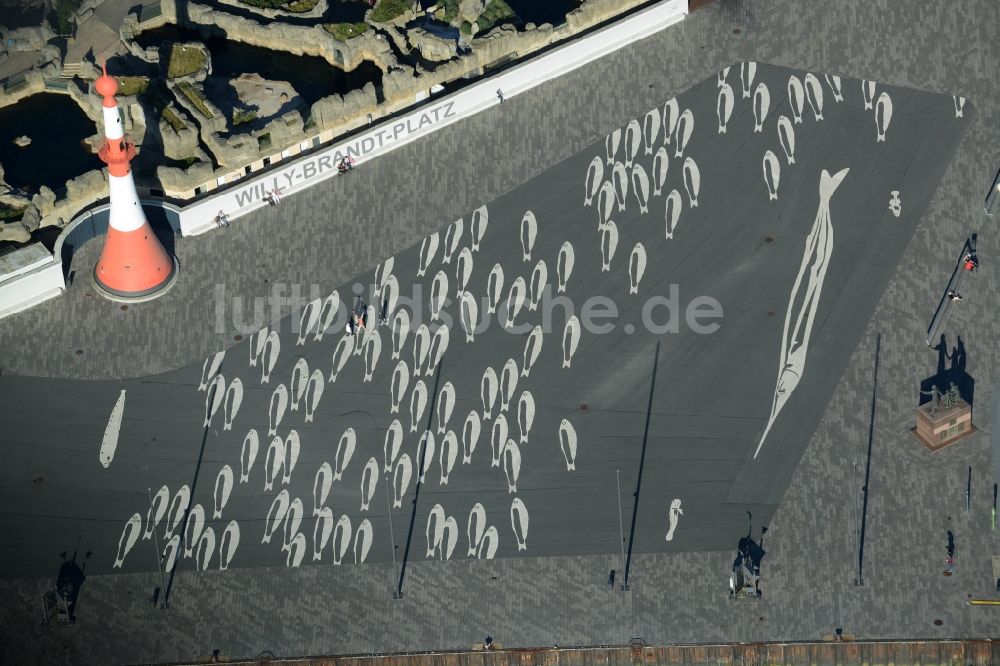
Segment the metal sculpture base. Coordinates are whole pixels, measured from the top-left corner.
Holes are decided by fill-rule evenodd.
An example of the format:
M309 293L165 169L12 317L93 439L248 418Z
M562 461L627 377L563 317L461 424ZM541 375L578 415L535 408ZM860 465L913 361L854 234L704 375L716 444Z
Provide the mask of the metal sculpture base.
M917 408L916 412L917 418L916 427L911 430L915 437L931 451L936 452L977 431L971 420L971 406L960 398L954 407L940 407L934 410L933 403L927 403Z

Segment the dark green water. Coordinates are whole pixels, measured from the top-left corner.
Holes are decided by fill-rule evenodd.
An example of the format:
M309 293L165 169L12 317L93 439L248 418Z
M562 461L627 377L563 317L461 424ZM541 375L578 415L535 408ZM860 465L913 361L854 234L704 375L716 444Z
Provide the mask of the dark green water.
M364 87L365 83L373 82L378 90L381 86L382 71L376 64L366 61L350 72L332 66L323 58L311 56L298 56L290 53L257 47L215 36L203 39L198 31L169 25L142 33L135 40L142 48L159 47L165 42L177 42L198 41L204 43L212 55L212 76L232 78L245 73L256 73L268 80L289 82L309 106L324 97L334 94L342 94Z
M92 169L103 168L103 163L81 142L99 130L68 95L44 93L31 96L12 106L0 108L0 162L3 166L7 184L35 193L42 184L56 190L63 188L66 181ZM14 138L27 135L32 141L29 146L22 148L13 144Z

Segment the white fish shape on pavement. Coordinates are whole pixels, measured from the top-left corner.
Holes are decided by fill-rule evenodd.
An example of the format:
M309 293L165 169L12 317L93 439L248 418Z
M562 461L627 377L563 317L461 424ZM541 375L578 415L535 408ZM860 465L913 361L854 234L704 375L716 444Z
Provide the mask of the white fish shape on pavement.
M620 144L621 138L621 129L619 128L607 135L606 140L606 154L607 164L609 165L613 164L616 158Z
M367 334L365 342L363 355L365 364L365 369L364 382L372 382L374 373L376 369L382 346L381 336L378 330L372 330Z
M269 332L269 327L265 327L252 334L249 342L250 360L250 367L255 367L262 354ZM208 380L206 378L206 386Z
M637 119L633 119L627 124L626 131L625 148L626 150L624 164L626 168L631 167L638 153L642 140L642 132L640 124Z
M668 174L669 166L669 153L665 146L661 146L654 155L653 168L653 196L660 196Z
M439 553L441 560L450 560L454 551L458 538L458 527L457 522L453 516L447 516L444 522L442 539Z
M448 226L445 236L442 263L449 264L454 253L458 249L464 230L464 219L460 218Z
M620 162L616 162L612 170L612 176L611 180L619 212L624 211L629 189L628 174L628 167L624 164Z
M488 225L488 210L486 206L482 206L473 212L471 224L472 243L471 248L471 252L478 252L483 238L484 238Z
M491 462L491 467L499 467L501 462L504 448L508 439L509 430L506 418L503 414L498 414L492 425L490 441L492 455Z
M301 563L304 557L307 548L305 535L301 533L297 533L287 546L287 551L286 566L290 568L297 568Z
M491 525L486 530L480 542L476 555L480 559L493 560L499 545L499 538L497 528Z
M564 328L563 337L563 353L562 368L570 368L572 358L577 348L580 337L580 324L576 315L572 315L567 321Z
M304 512L302 501L298 498L294 498L289 505L284 522L283 529L283 539L282 550L288 550L298 534Z
M966 98L961 96L953 96L953 100L955 109L955 117L959 118L963 117L964 111L964 107L966 103Z
M601 272L609 272L611 264L618 242L618 231L617 226L613 221L609 220L602 231L601 242L602 261Z
M513 394L516 390L519 376L516 362L513 358L509 358L506 362L502 370L500 380L500 394L501 400L500 411L504 412L508 411Z
M543 330L540 325L536 325L528 336L525 342L525 346L522 357L522 363L521 376L528 377L531 369L536 362L542 348L543 336Z
M679 518L683 513L680 499L674 499L671 503L669 511L669 526L665 540L669 542L673 539L674 534Z
M697 164L691 157L687 157L684 162L683 171L683 177L684 185L688 195L689 203L690 208L698 207L698 197L700 189L700 170Z
M629 261L629 275L630 279L629 294L637 294L639 284L643 276L646 267L647 257L645 247L641 242L637 242L631 253Z
M557 262L557 272L558 282L557 293L564 293L575 262L575 253L572 245L569 241L565 241L561 247Z
M335 290L323 300L320 310L319 322L314 337L314 341L319 342L333 323L340 306L339 292ZM389 258L385 263L389 265L388 269L391 273L392 258ZM381 281L379 285L381 289Z
M481 433L481 422L478 411L473 409L467 417L463 426L462 434L463 446L463 464L470 464Z
M329 383L334 383L340 373L348 362L354 343L354 337L348 333L342 335L335 348L332 359L332 368L328 380Z
M203 426L207 428L218 409L222 405L226 389L226 382L223 375L216 375L207 391L206 397L205 418Z
M519 498L515 497L512 502L510 511L511 523L517 545L518 551L526 550L526 543L529 525L529 517L527 509L523 501Z
M395 275L389 275L381 291L380 296L386 319L393 316L395 311L400 292L398 281Z
M674 134L677 126L680 113L678 103L675 97L664 103L663 112L664 136L663 141L664 145L669 145Z
M494 314L499 301L503 286L504 278L504 273L501 264L495 264L488 277L487 289L488 301L487 314Z
M418 380L415 384L411 394L410 409L411 423L410 432L417 432L419 427L419 423L422 417L427 401L427 397L428 391L425 384L422 380Z
M503 466L508 484L508 492L512 494L517 492L517 479L518 481L521 465L521 456L518 444L513 440L509 439L504 447L503 454Z
M279 436L274 436L269 445L265 460L265 483L264 487L265 491L273 489L273 484L278 475L278 472L284 467L285 447L284 440Z
M472 272L474 265L474 259L470 250L467 246L460 251L456 264L456 298L460 297L462 293L466 291Z
M830 218L830 199L850 170L844 169L832 176L824 169L821 174L819 187L820 201L816 217L806 242L802 262L791 292L785 319L775 392L769 419L754 455L758 455L769 432L779 414L796 388L804 372L812 329L818 309L824 281L833 249L833 230Z
M602 184L597 197L598 223L598 230L602 229L604 225L608 220L613 212L617 198L615 187L611 179Z
M121 390L120 394L113 408L111 413L103 435L102 442L99 452L99 460L101 465L106 469L109 467L113 459L117 448L123 414L125 404L126 390Z
M577 434L572 424L568 420L564 419L560 423L559 433L560 447L565 459L567 467L567 471L574 471L577 452Z
M481 397L483 409L483 420L488 420L492 418L491 413L497 396L498 388L498 382L495 370L491 367L487 367L481 380Z
M718 94L717 103L717 115L719 124L718 129L718 134L725 134L727 129L727 125L730 119L734 105L734 94L731 86L727 83L721 83Z
M432 283L430 300L429 304L432 321L438 321L443 307L447 298L448 288L448 278L447 273L443 270L439 270L436 275Z
M447 430L448 423L451 417L456 398L456 392L453 384L447 380L439 393L437 404L437 412L438 434L444 434Z
M444 530L445 512L441 504L435 504L429 512L425 531L427 542L426 558L430 558L434 557L442 542Z
M771 150L767 150L763 156L762 166L765 183L769 194L769 200L776 200L778 197L778 189L780 181L780 164L776 156Z
M777 122L777 126L779 141L786 156L787 163L790 165L795 163L794 157L795 149L795 135L792 123L786 115L780 115Z
M843 101L841 86L841 80L839 76L826 74L825 79L834 97L835 102L839 103Z
M279 384L272 393L269 405L269 425L268 436L274 436L284 416L288 403L288 394L287 389L284 384Z
M723 86L726 82L730 68L731 67L726 67L717 73L717 87Z
M356 446L356 435L355 431L352 427L348 427L339 440L335 455L333 481L341 480L341 479L354 453Z
M547 264L544 260L540 259L535 266L530 277L529 288L530 297L528 305L529 311L535 311L540 302L547 284L548 276Z
M867 80L862 80L862 89L864 101L864 110L870 110L873 108L874 95L876 88L876 82Z
M142 537L144 540L148 539L152 536L155 529L159 524L166 512L169 504L170 497L169 486L163 485L153 498L150 506L147 512L146 527Z
M261 383L269 383L270 375L276 365L280 352L280 337L276 331L270 331L265 342L261 358L262 364L262 372Z
M824 97L822 85L816 76L811 73L807 73L805 77L806 98L813 112L816 121L823 120L823 105Z
M760 134L763 130L763 124L770 108L770 96L768 87L764 82L760 82L755 90L753 102L753 110L755 119L754 132Z
M373 539L373 528L371 523L368 519L364 519L355 531L354 555L356 564L361 564L366 561Z
M244 483L248 482L250 473L258 452L259 446L259 436L256 429L250 429L244 439L241 451L241 470L240 483Z
M413 468L411 460L408 454L404 452L400 456L393 470L393 488L394 492L393 507L399 509L402 505L402 499L406 494L412 475Z
M391 400L390 413L398 413L401 400L407 389L409 382L409 371L407 363L401 359L397 364L392 375L390 387L390 396Z
M632 191L636 198L639 205L640 213L644 214L648 213L649 185L649 179L645 170L641 164L637 163L632 166L631 177Z
M470 343L474 342L474 337L479 321L478 305L477 300L470 292L466 291L460 295L460 321L462 328L465 333L465 339L466 343Z
M756 71L757 66L756 62L750 61L745 61L741 63L740 70L741 77L743 98L746 99L751 97L752 86Z
M531 254L537 234L537 221L535 215L532 211L528 210L524 215L521 222L520 233L520 238L522 250L522 258L525 263L531 260Z
M585 179L585 191L584 206L590 206L600 187L603 181L604 175L604 162L600 156L595 156L588 167L587 173Z
M479 306L476 301L476 297L467 291L463 291L459 299L459 319L462 326L462 330L465 331L465 343L475 342L476 338L476 328L479 324Z
M660 110L655 108L649 111L645 116L643 123L643 134L645 154L649 155L653 153L653 149L658 141L661 122Z
M418 462L419 470L418 483L424 483L426 474L430 468L434 460L435 440L432 431L425 430L420 439L418 445Z
M282 484L286 485L290 482L292 473L297 462L301 445L299 436L297 431L292 428L284 441L284 455L282 459L282 468L283 472L282 479Z
M323 507L321 511L317 513L317 517L314 524L313 541L313 561L320 561L323 553L328 543L334 525L333 518L332 509L328 507Z
M191 510L186 521L183 535L184 549L184 557L190 557L194 552L194 550L205 526L205 512L203 507L200 503L195 505Z
M325 386L323 373L320 369L315 369L310 376L307 385L305 396L305 415L304 422L308 423L313 421L315 414L324 391ZM369 335L368 342L370 342L373 338L377 339L378 334L377 331L372 331Z
M508 293L508 297L506 305L506 327L510 328L514 325L516 317L520 313L526 296L527 288L523 277L518 276L513 282Z
M519 399L517 409L518 422L520 434L520 444L526 444L533 424L535 413L535 402L532 393L527 390L523 390Z
M672 239L677 227L682 207L682 201L681 196L675 188L668 195L665 200L665 239Z
M213 519L221 518L223 510L228 502L233 486L233 472L230 466L227 464L222 467L217 475L213 496L214 502Z
M328 462L323 462L318 468L314 479L313 496L314 507L312 514L317 517L325 506L333 481L333 470L331 466Z
M377 489L377 485L379 480L379 468L377 458L371 457L362 472L361 483L361 511L367 511Z
M421 373L426 361L430 345L430 330L426 324L421 324L414 333L413 352L413 376L416 377Z
M678 121L676 130L675 145L675 157L682 157L692 134L694 125L694 118L691 109L685 109Z
M164 536L164 540L169 540L171 536L177 528L182 520L190 502L190 490L187 485L183 485L178 490L172 500L167 513L168 521Z
M795 124L801 124L803 111L805 102L805 92L801 80L796 76L791 74L788 84L788 96L793 118Z
M299 404L305 394L310 374L307 360L304 358L299 358L294 365L291 379L289 383L290 391L290 407L291 411L298 411Z
M137 541L142 531L142 518L140 513L134 513L127 522L120 537L116 558L112 568L121 568L126 557Z
M213 555L215 551L216 541L214 530L211 526L207 526L201 534L197 544L195 556L196 563L199 569L203 571L207 569Z
M439 236L438 231L424 238L421 244L419 255L419 265L417 273L417 277L423 277L431 264L436 253L439 242Z
M394 419L386 431L383 448L384 450L384 465L383 470L386 474L391 472L396 461L399 456L403 440L403 429L399 419Z
M482 504L477 502L470 511L467 522L467 536L469 545L469 549L467 554L470 558L475 556L481 543L486 527L486 517L485 510Z
M439 456L439 462L441 474L440 485L447 485L450 474L454 467L457 457L459 449L459 445L457 436L453 431L449 430L442 439Z
M173 535L167 542L161 555L161 559L164 563L164 572L167 573L173 571L177 560L177 556L180 546L180 535Z
M203 366L202 375L198 390L203 392L208 387L211 381L220 368L225 355L225 351L221 351L216 353L211 357L205 359ZM255 360L252 355L252 361ZM251 344L251 352L253 351Z
M317 324L319 319L320 308L322 307L322 300L317 298L309 302L304 308L300 317L298 336L296 346L302 346Z
M875 117L877 133L877 142L885 142L885 135L891 121L893 110L892 100L887 92L883 91L878 98L875 108Z
M450 328L442 324L437 327L430 344L428 367L425 374L433 375L447 350L450 340Z
M240 541L240 530L239 525L236 520L231 520L228 524L223 532L219 545L220 570L227 570L234 557Z

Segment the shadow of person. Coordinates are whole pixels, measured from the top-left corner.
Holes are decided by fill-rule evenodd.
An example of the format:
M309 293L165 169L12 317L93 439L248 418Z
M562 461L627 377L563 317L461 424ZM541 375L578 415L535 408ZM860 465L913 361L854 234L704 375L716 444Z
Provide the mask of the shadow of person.
M947 353L948 349L948 345L944 334L941 334L939 343L931 348L938 353L937 370L935 376L943 379L946 374L946 362L949 358Z

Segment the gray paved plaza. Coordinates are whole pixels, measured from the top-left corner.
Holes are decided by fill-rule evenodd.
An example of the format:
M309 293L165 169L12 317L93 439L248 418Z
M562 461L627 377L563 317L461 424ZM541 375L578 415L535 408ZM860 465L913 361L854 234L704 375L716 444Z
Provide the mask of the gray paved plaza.
M717 194L726 181L706 167L729 153L716 152L716 72L733 65L727 77L737 97L730 131L752 144L752 99L741 99L739 61L756 61L773 94L769 122L788 112L783 87L789 72L839 75L844 83L844 104L859 103L858 79L884 83L895 101L897 128L928 147L907 159L913 173L886 151L886 169L900 168L914 179L913 195L904 188L883 187L874 171L833 193L827 215L837 242L857 258L854 271L833 264L822 295L837 304L825 307L801 389L815 404L788 403L795 427L770 434L762 454L783 479L738 483L729 500L755 510L755 530L766 521L763 598L753 602L730 602L726 584L733 552L710 534L683 545L686 511L678 528L676 548L644 547L640 538L632 561L629 592L607 586L608 570L622 568L616 545L586 547L576 525L532 521L527 557L425 561L425 512L417 519L402 599L392 599L395 573L384 552L364 565L179 569L171 588L171 610L159 612L148 600L158 583L153 546L141 539L126 559L125 574L103 575L108 569L106 539L81 594L74 629L38 627L40 598L59 566L58 549L73 551L79 530L68 523L37 528L40 517L4 510L3 663L137 663L189 659L218 649L231 656L384 652L460 648L481 640L486 632L507 646L815 639L837 627L862 638L984 637L995 633L997 610L966 605L967 598L992 596L990 402L998 331L992 308L1000 285L982 201L997 164L997 83L990 67L1000 51L991 39L1000 9L992 3L717 3L693 14L684 23L361 167L350 176L285 199L283 204L239 220L226 232L177 242L181 280L164 299L123 311L92 293L82 279L62 298L1 322L5 447L48 441L52 454L9 453L4 506L30 506L33 479L68 478L88 450L93 465L98 439L121 387L129 386L126 420L136 404L148 432L188 428L177 423L158 425L167 413L190 425L183 444L144 443L157 456L125 463L137 476L188 480L205 394L195 391L203 360L238 334L233 301L267 296L273 284L321 285L322 295L361 276L370 283L373 267L488 203L506 231L499 253L476 268L477 281L496 260L528 278L517 234L523 202L540 198L538 252L552 260L566 237L588 248L573 277L601 286L597 211L579 229L547 230L545 222L558 214L561 187L580 198L591 157L604 152L604 135L698 85L710 87L701 108L692 102L701 131L702 222L735 206L742 196ZM760 331L770 341L779 332L806 231L822 217L819 174L872 162L850 151L863 132L865 146L875 146L873 111L839 111L868 118L869 126L840 117L823 76L829 117L796 125L801 183L773 137L798 241L784 246L779 228L773 254L783 259L753 258L730 219L725 240L681 240L683 256L701 259L703 243L719 249L719 283L699 272L697 260L676 268L680 285L720 285L728 267L775 272L775 284L742 310L775 311ZM920 381L933 374L938 355L924 344L927 328L965 238L976 231L984 268L961 286L965 301L952 309L942 331L950 345L961 336L975 378L975 435L934 456L910 435ZM58 418L22 433L25 413L36 419L51 382L17 375L115 379L95 384L65 381L50 399L64 420L79 419L81 441L64 441ZM881 335L862 586L857 586L858 515L867 454L876 338ZM346 412L367 407L338 383L326 386L338 416L317 416L330 457ZM562 325L545 337L554 366L531 378L538 403L549 408L563 399L550 375L560 373ZM640 371L612 398L593 392L592 404L634 404L628 428L643 414L647 395ZM773 390L777 348L751 357L747 393ZM629 356L588 362L580 372L646 367L649 344L626 346ZM754 447L768 410L733 397L733 413L750 413L752 423L727 435ZM248 370L248 339L227 353L221 374L260 383ZM632 465L621 494L629 520L638 436L607 457ZM901 189L904 215L894 219L881 202L879 216L865 221L866 202ZM756 148L754 180L738 189L763 195L765 202L746 206L746 218L766 216L767 194ZM618 300L625 301L628 254L637 237L624 234L617 250ZM520 359L521 341L485 340L498 373L507 355ZM638 534L661 541L670 490L652 492L661 514ZM209 446L225 446L236 476L246 423ZM264 430L270 388L249 392L243 409L258 415ZM116 544L122 526L133 510L145 516L146 499L117 511L108 532ZM945 532L957 535L957 572L943 577ZM607 509L608 487L576 501L578 510ZM415 274L418 248L398 256L397 275ZM706 425L688 424L727 437L718 412L706 407ZM487 509L511 549L507 508ZM476 377L458 396L475 405L482 365L464 373ZM134 479L107 487L109 506L122 503L121 487L135 495ZM378 371L382 401L393 363L384 348ZM678 187L687 205L680 159L672 159L669 187ZM77 257L84 272L99 251L92 243ZM309 365L329 370L332 342ZM956 121L953 94L968 99L966 117ZM972 466L972 511L965 511L966 472ZM491 483L503 481L497 494L507 501L505 472L492 469ZM855 160L827 167L814 160L842 154ZM127 383L117 381L196 364L184 370ZM209 499L218 464L200 477ZM458 553L466 551L465 516L459 515ZM563 455L553 442L546 469L555 470ZM72 499L44 509L73 516ZM771 231L765 223L744 232L759 241ZM620 229L642 222L633 210L619 220ZM554 484L529 472L527 506L531 487ZM108 406L99 414L79 412L93 400ZM729 516L715 530L731 533L737 520ZM312 468L297 494L312 494ZM274 373L288 377L294 351ZM659 267L652 247L645 282ZM470 505L485 474L465 490ZM589 358L585 336L573 361ZM465 343L453 325L450 349ZM428 472L428 492L438 487L436 472ZM294 346L294 335L283 334L283 350ZM261 433L261 466L270 438ZM266 311L275 321L292 308ZM455 409L456 428L470 409ZM701 470L714 473L728 456Z

